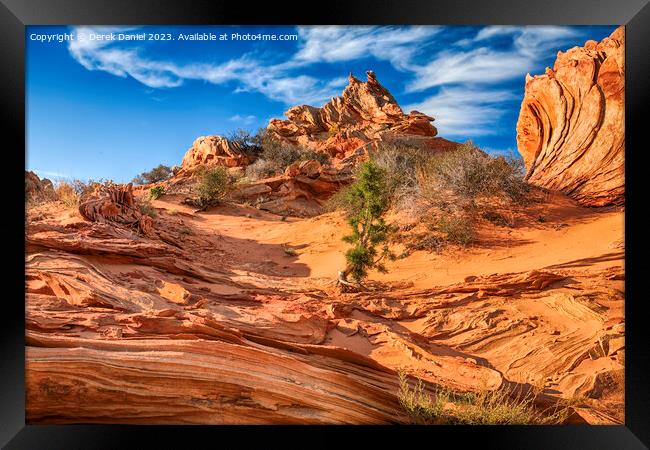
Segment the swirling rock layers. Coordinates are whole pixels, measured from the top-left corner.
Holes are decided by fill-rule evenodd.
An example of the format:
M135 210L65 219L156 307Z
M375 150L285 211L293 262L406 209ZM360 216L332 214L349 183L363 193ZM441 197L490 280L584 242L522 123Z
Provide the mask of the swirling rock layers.
M530 183L562 192L577 200L582 206L601 206L624 204L624 87L625 71L624 48L624 27L620 27L600 42L587 41L583 47L575 47L565 52L559 52L553 69L547 68L546 74L526 78L525 93L517 125L517 145L527 167L527 178Z

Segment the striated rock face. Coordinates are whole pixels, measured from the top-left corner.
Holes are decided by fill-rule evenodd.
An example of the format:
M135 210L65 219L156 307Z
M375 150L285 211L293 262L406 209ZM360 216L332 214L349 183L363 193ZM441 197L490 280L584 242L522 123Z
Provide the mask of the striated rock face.
M247 155L241 150L237 144L229 141L225 138L220 136L203 136L196 139L191 147L186 153L183 159L180 169L177 173L180 174L190 172L200 166L220 165L228 167L238 167L248 165L251 161Z
M583 206L603 206L624 203L624 87L625 67L624 52L625 48L624 27L620 27L601 42L587 41L584 47L575 47L565 52L559 52L553 69L548 68L545 74L526 78L525 94L517 126L517 138L518 148L528 169L527 176L530 183L547 188L561 191L575 199Z
M267 130L275 137L281 141L327 152L334 157L342 158L369 142L379 140L388 141L408 138L410 144L421 146L422 148L435 149L449 141L435 137L438 130L430 123L435 119L415 110L406 115L389 91L377 81L374 72L368 70L366 83L361 81L350 74L349 83L341 96L333 98L321 108L305 105L294 106L285 113L287 120L271 119Z
M301 217L310 217L322 213L325 201L342 186L348 184L352 179L352 169L336 168L330 165L323 165L314 159L307 161L298 161L287 167L283 175L265 179L246 185L233 193L233 198L240 201L254 202L258 208L277 214Z

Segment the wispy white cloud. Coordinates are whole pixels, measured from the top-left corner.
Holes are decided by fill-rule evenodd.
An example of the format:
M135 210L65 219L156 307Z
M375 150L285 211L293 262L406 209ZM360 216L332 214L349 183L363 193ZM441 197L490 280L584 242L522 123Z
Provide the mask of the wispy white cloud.
M504 102L518 99L515 94L506 90L481 90L456 87L442 87L438 93L425 99L424 101L405 106L405 111L417 110L433 116L435 120L434 124L438 130L441 136L458 137L465 138L486 135L493 135L499 133L498 122L506 111L499 106Z
M527 57L516 52L497 51L484 47L468 51L444 51L438 54L436 58L427 64L417 69L415 77L406 87L407 92L417 92L433 87L454 84L488 84L503 81L522 76L522 71L530 70L534 65L534 61Z
M301 48L293 58L293 63L337 62L355 60L366 57L374 57L375 59L388 61L396 68L402 70L411 69L412 58L422 46L423 42L440 32L442 28L436 26L390 27L362 26L358 27L340 26L318 26L314 27L298 27L298 33L302 42Z
M342 77L327 80L305 74L304 69L314 64L353 61L368 57L387 62L404 73L404 89L406 93L423 93L429 97L406 107L420 110L434 116L441 135L465 137L497 133L497 123L503 114L505 102L515 99L514 94L503 89L501 83L520 78L537 67L540 56L555 48L560 48L581 33L576 28L556 26L491 26L482 28L473 36L465 37L447 45L430 60L421 62L421 49L433 47L442 27L372 27L310 26L297 28L300 39L298 49L284 61L272 63L259 55L248 54L216 64L198 62L185 64L157 59L147 55L144 48L130 47L105 41L72 41L69 45L70 54L88 70L99 70L121 77L131 77L151 89L175 88L190 80L198 80L217 85L231 85L234 92L258 92L285 105L306 104L318 105L339 94L347 79ZM123 31L115 28L99 27L77 27L76 33ZM253 123L254 119L237 115L231 118L232 122ZM503 38L511 39L504 45ZM428 90L438 91L433 96Z
M236 123L249 124L256 122L257 118L256 116L252 115L248 115L244 116L237 114L230 117L229 120Z
M579 31L574 28L557 26L489 26L480 29L474 38L466 38L456 42L456 48L441 51L435 58L425 65L414 70L416 76L407 86L407 92L417 92L433 87L454 84L478 84L485 85L504 81L519 77L535 68L541 56L547 53L550 49L559 48L564 44L579 35ZM508 36L512 41L509 47L497 50L489 45L492 38ZM469 50L464 49L471 46L476 47Z
M157 60L144 55L141 49L133 48L124 48L110 41L99 41L86 39L69 42L69 51L73 58L89 70L101 70L120 77L130 77L151 88L171 88L180 86L187 80L200 80L219 85L233 82L236 86L235 92L250 91L257 91L274 100L289 104L304 102L321 102L336 94L338 82L323 80L304 75L292 76L286 70L290 68L279 65L265 65L247 55L218 64L195 63L183 65L168 61ZM77 27L74 33L88 36L91 33L104 33L124 31L120 28L96 27Z

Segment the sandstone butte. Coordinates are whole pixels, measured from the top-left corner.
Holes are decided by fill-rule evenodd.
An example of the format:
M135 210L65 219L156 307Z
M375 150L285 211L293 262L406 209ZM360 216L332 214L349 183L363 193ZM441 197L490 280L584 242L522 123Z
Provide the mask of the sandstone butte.
M295 163L281 175L257 181L237 190L233 195L236 199L256 203L259 208L279 214L307 217L322 213L324 201L343 185L350 182L354 166L381 142L388 143L407 143L428 152L445 151L455 147L456 143L437 136L437 129L430 123L435 119L417 111L405 114L391 93L381 85L372 71L368 71L366 83L349 74L349 83L340 96L333 98L320 108L306 105L295 106L286 111L287 120L272 119L266 129L274 139L285 144L297 145L328 154L332 163L324 165L314 160ZM189 182L188 177L199 167L218 165L240 170L253 161L237 144L217 135L197 138L191 148L186 152L181 165L174 170L175 176L171 183L177 188Z
M251 424L374 424L405 423L409 420L398 401L398 370L423 381L428 393L440 387L467 392L504 387L527 390L539 387L536 404L544 408L562 398L583 397L572 409L571 423L621 424L624 420L623 390L625 347L623 211L582 208L570 197L554 192L518 210L509 211L516 225L511 229L480 221L476 248L433 254L419 251L390 265L388 274L371 273L369 292L343 293L331 284L344 261L346 221L339 212L320 214L318 201L337 188L331 177L344 177L346 167L380 139L409 138L425 151L443 151L456 145L437 136L430 118L414 111L406 115L370 72L366 83L352 78L344 93L321 108L302 106L287 111L288 120L271 122L268 129L282 139L332 154L331 166L308 160L287 168L284 175L256 183L256 187L268 210L230 202L201 213L183 203L183 193L165 195L153 202L155 217L143 216L134 205L138 191L130 186L113 186L73 210L54 200L27 207L26 252L26 415L28 423ZM198 138L171 182L181 185L200 164L222 164L237 169L246 155L220 137ZM47 187L36 175L26 173L26 193ZM315 217L299 218L277 215L288 207Z
M528 181L535 185L563 192L585 206L621 205L624 200L624 122L625 32L622 26L600 42L587 41L583 47L574 47L565 52L559 52L553 68L547 68L545 75L526 76L524 96L517 125L517 137L518 149L526 164Z

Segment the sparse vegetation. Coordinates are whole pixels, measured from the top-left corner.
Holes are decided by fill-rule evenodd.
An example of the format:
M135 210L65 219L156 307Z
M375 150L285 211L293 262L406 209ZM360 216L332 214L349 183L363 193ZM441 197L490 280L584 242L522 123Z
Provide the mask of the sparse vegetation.
M186 226L182 226L178 228L178 232L181 234L185 235L189 235L193 234L192 230L188 227Z
M228 141L239 147L239 149L250 157L255 158L261 153L265 143L268 139L268 134L265 128L260 128L255 134L243 129L239 129L234 131L227 136Z
M160 165L156 167L151 170L140 174L133 178L132 182L139 185L150 184L160 182L166 180L170 178L172 174L172 169L165 165L160 164Z
M382 272L386 271L384 264L385 259L394 260L395 256L389 249L387 242L390 235L393 231L393 227L386 223L384 218L390 205L388 192L386 188L386 172L375 163L371 161L362 164L359 169L355 181L346 191L348 223L352 229L351 234L345 236L343 240L353 245L345 254L347 263L346 268L339 273L339 284L349 285L347 278L349 274L359 285L364 279L371 268ZM376 249L381 245L380 252Z
M230 177L227 168L219 166L214 168L204 169L197 173L198 181L194 188L198 196L198 202L203 207L215 206L225 198L229 191L231 183Z
M149 216L152 218L156 218L157 216L157 212L155 208L154 208L149 199L145 199L147 200L142 200L138 203L138 207L141 214Z
M560 400L553 406L542 410L535 406L535 392L531 390L524 394L516 394L504 387L495 390L483 389L475 393L456 393L446 389L438 389L434 397L426 393L421 380L413 387L409 385L406 375L400 370L399 375L400 388L398 394L400 404L414 424L453 424L476 425L520 425L561 424L565 422L575 401Z
M152 187L149 192L149 195L151 200L155 200L161 197L161 196L165 194L165 191L164 187L160 186L155 186L157 187Z
M66 182L60 182L55 188L55 193L57 198L64 204L66 208L71 209L77 209L79 205L80 201L80 195L74 187L70 184Z
M481 219L503 226L513 226L513 221L492 210L496 203L512 204L524 203L529 188L524 179L524 165L520 158L488 155L470 142L460 145L454 150L438 153L429 153L406 142L382 143L378 150L371 154L371 160L386 172L386 188L396 212L406 211L412 219L426 224L426 232L417 234L416 239L405 238L404 242L409 250L417 249L435 251L440 251L448 244L468 246L477 240L476 228ZM328 209L345 209L346 195L343 191L334 195L328 203Z
M328 155L322 152L311 150L298 146L284 144L270 138L264 138L262 150L257 160L246 168L246 178L253 180L261 179L279 175L283 173L288 166L297 161L316 160L323 164L329 163L330 159Z

